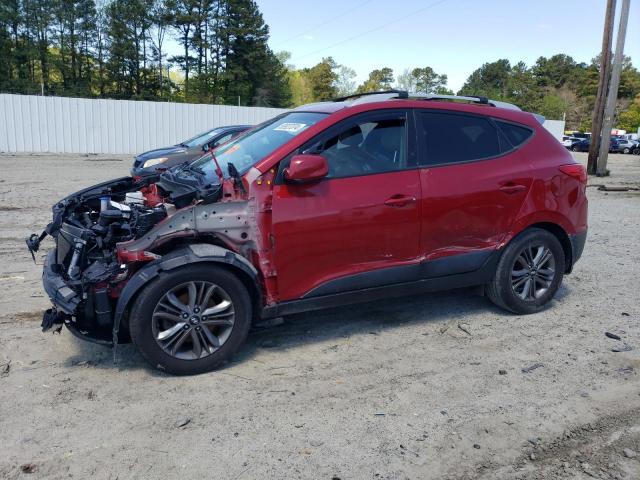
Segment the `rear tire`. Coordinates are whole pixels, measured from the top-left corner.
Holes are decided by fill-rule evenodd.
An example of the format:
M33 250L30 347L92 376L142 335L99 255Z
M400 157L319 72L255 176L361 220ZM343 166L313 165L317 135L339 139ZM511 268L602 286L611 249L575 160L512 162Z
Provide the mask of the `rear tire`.
M502 308L518 314L529 314L537 312L545 308L557 291L562 281L565 268L565 258L562 246L557 238L545 229L531 228L520 234L506 246L497 265L494 277L487 287L487 294L493 303Z
M211 264L195 264L162 273L140 293L132 309L130 317L130 328L132 341L144 357L152 366L176 375L191 375L211 371L226 362L246 340L252 317L252 303L246 287L232 272Z

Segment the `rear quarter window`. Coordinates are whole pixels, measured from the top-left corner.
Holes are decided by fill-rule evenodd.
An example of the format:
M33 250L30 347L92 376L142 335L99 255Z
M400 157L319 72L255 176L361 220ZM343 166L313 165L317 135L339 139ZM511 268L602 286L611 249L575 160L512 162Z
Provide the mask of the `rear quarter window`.
M496 123L501 132L507 140L509 145L506 145L506 150L514 149L519 147L527 141L533 134L533 130L526 127L500 121L496 121Z

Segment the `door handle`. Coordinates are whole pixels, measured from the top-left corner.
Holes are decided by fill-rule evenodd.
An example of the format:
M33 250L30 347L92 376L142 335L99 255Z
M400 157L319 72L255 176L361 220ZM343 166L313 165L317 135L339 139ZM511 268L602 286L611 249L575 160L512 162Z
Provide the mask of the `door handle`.
M398 194L391 197L384 202L385 205L392 207L403 207L416 202L416 198L408 196Z
M525 185L517 184L510 182L500 187L500 191L504 193L512 195L513 194L519 193L524 191L528 188Z

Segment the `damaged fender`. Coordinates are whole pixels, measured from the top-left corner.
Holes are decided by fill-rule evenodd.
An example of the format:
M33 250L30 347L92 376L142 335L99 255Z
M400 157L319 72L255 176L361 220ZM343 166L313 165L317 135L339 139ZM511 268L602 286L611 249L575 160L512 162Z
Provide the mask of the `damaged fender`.
M161 272L168 271L190 264L207 262L228 265L244 273L255 286L255 293L260 295L260 285L258 273L254 266L244 257L232 251L216 245L206 244L192 244L164 256L160 259L148 264L133 275L127 283L119 296L114 315L113 332L113 343L117 345L119 326L126 310L137 293L147 284L158 276Z

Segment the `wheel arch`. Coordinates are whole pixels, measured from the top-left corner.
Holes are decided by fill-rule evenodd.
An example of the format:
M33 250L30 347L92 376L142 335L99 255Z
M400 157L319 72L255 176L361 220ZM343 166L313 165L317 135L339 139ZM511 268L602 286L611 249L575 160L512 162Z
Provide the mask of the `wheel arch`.
M531 229L536 228L545 230L552 234L557 238L561 245L565 256L565 266L564 273L571 273L573 262L573 247L569 235L563 227L557 223L545 221L543 222L538 222L529 224L510 238L509 239L509 243L517 236Z
M215 265L235 274L246 287L252 301L254 319L260 312L262 301L262 290L258 272L248 260L237 253L217 245L197 243L185 246L164 256L160 259L150 263L139 270L131 277L123 289L118 299L114 315L114 333L118 332L120 323L134 303L138 295L145 287L162 273L189 265L208 263Z

